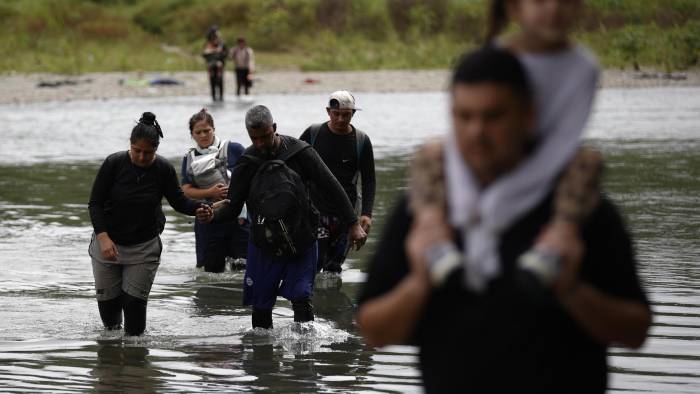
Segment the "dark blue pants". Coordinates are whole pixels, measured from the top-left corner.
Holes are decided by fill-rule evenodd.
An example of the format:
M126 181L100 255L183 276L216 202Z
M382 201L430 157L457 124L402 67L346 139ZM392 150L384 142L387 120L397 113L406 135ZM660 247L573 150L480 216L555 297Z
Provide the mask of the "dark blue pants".
M312 298L318 253L317 241L313 243L305 252L293 257L277 257L269 255L249 242L245 276L243 305L251 305L256 309L272 309L279 295L291 301Z
M225 260L227 256L234 258L246 258L247 252L247 246L250 230L250 224L246 221L243 225L237 222L227 223L216 223L208 224L195 221L194 227L196 243L197 267L204 267L206 272L223 272L225 268Z
M348 226L344 224L335 216L321 213L320 218L318 237L319 247L319 256L317 268L318 271L336 272L339 273L342 271L342 265L346 258L349 251L349 231Z

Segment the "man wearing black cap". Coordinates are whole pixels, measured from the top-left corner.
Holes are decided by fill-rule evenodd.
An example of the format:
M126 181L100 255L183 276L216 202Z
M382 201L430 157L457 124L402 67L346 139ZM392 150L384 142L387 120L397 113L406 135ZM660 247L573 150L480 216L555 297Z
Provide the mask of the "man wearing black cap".
M372 212L375 190L375 175L373 151L371 141L367 135L353 126L351 120L358 109L352 94L347 91L336 91L330 95L326 109L329 118L327 122L312 125L305 130L300 139L310 144L315 149L342 186L351 202L357 207L361 205L359 223L368 235L372 225ZM359 249L367 238L350 245L348 241L348 230L338 218L338 213L334 211L332 202L324 195L315 191L312 198L320 212L319 241L319 259L318 270L339 273L348 251L353 246ZM358 195L357 186L358 178L361 178L361 194Z

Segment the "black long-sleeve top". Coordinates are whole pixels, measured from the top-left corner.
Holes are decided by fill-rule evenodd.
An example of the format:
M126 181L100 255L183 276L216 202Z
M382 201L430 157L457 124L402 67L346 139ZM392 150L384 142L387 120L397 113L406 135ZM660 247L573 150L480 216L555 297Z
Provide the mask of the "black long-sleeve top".
M307 148L296 154L286 161L287 166L299 174L306 184L312 183L319 192L325 194L332 203L336 214L344 223L353 224L357 221L357 217L348 197L342 187L321 159L314 149ZM250 145L238 161L232 172L228 194L229 203L216 210L213 221L217 222L232 221L238 216L248 196L252 180L259 166L260 165L246 156L251 156L267 160L271 160L278 157L291 147L297 144L307 144L291 136L280 135L281 145L272 157L263 156Z
M325 122L320 128L313 145L314 148L344 189L352 204L356 205L357 197L356 175L359 169L361 181L361 214L371 218L372 214L376 186L373 150L370 138L366 135L358 158L356 135L356 129L352 125L352 132L342 135L333 133ZM332 213L332 204L323 194L315 193L313 197L318 209L324 213ZM311 126L304 131L300 139L310 144L310 134Z
M180 188L174 167L165 159L157 156L151 165L145 168L138 167L132 163L127 151L113 153L105 159L94 181L89 202L89 211L93 227L96 234L107 232L112 241L121 245L132 245L148 241L162 232L165 221L161 201L164 196L174 209L182 214L194 215L199 202L187 198Z

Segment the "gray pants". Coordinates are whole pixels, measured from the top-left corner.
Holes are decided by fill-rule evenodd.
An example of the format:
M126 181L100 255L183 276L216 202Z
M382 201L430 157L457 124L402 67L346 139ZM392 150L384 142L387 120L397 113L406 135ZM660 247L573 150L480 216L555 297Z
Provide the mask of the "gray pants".
M140 299L147 300L159 266L162 249L162 244L159 236L140 244L124 246L116 244L119 255L116 261L109 261L104 259L101 254L100 247L94 233L89 248L89 254L92 259L92 265L95 282L96 295L97 301L104 301L116 298L123 292Z

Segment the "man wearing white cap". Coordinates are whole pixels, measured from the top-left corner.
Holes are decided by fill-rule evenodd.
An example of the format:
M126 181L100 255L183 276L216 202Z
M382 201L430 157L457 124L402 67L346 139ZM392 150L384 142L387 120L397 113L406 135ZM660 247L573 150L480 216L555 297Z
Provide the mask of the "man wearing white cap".
M336 91L330 95L326 109L329 118L327 122L312 125L305 130L300 139L310 144L317 152L340 183L353 204L361 209L359 223L368 235L372 225L372 213L375 191L375 175L373 151L371 141L367 135L353 126L351 120L358 109L352 94L347 91ZM349 244L347 229L338 218L332 207L332 201L328 201L328 197L314 191L313 196L314 202L320 213L318 270L339 273L348 251L353 245L357 250L363 245L366 239ZM361 194L358 195L357 184L361 177Z

